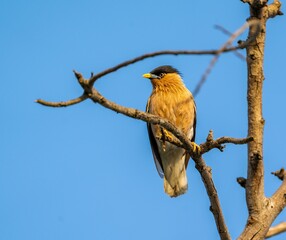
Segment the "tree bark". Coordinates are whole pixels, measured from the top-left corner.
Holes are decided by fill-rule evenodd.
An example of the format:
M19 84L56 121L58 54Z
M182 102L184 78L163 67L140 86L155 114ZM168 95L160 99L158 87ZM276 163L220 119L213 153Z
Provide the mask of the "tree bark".
M247 54L248 84L247 96L248 106L248 135L253 137L255 139L248 144L248 167L247 178L245 187L246 191L246 200L249 214L245 229L238 239L242 240L249 239L264 239L267 232L274 220L281 211L277 208L278 202L283 202L283 198L277 199L275 203L273 198L266 198L264 192L264 176L263 153L263 145L264 121L262 110L262 99L264 75L263 69L264 55L264 49L266 33L266 22L269 17L273 17L279 13L280 2L275 0L273 4L267 5L267 0L254 0L250 1L243 1L248 3L250 7L250 16L249 20L260 20L260 32L256 35L255 40L246 47ZM252 37L257 29L252 25L249 29L248 39ZM276 11L272 11L273 7L276 7Z

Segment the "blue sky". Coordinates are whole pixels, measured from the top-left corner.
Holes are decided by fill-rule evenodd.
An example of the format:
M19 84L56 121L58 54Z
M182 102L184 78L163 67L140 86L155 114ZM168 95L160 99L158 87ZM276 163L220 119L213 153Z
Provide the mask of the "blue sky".
M6 240L119 239L219 239L213 217L209 210L209 201L199 175L191 161L188 170L189 192L183 196L173 199L164 194L162 181L157 174L150 149L145 123L124 117L89 101L67 108L56 109L44 107L33 102L38 98L54 101L67 100L81 95L82 91L71 71L75 69L87 77L93 72L98 72L128 59L153 51L183 49L191 50L218 49L228 37L213 27L216 23L233 32L243 24L248 15L248 6L238 1L192 1L148 0L139 2L127 0L117 1L64 1L19 1L2 1L0 9L1 48L0 63L2 86L0 90L1 101L0 194L0 239ZM243 137L247 134L246 67L244 62L229 52L221 57L196 99L198 112L197 143L204 142L210 128L214 130L215 137L226 136ZM268 22L265 56L265 81L263 111L266 122L264 155L265 161L265 192L269 197L281 183L269 173L286 166L284 156L285 119L286 115L284 108L286 83L284 79L285 73L285 17L278 17ZM211 56L161 56L146 60L122 69L97 81L95 87L109 99L123 105L143 110L151 91L151 83L140 76L160 65L171 64L183 73L185 83L190 90L194 89L209 63ZM211 168L231 237L236 238L243 229L247 216L244 190L236 182L236 177L246 176L246 146L228 146L223 153L215 150L203 156ZM285 210L275 222L286 221ZM279 236L272 239L285 239Z

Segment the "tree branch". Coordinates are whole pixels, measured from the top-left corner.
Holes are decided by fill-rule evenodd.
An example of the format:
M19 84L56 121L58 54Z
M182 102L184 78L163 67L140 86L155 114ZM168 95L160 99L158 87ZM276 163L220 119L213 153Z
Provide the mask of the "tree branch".
M266 238L269 238L279 234L282 233L286 232L286 222L281 222L283 223L280 223L275 226L271 227L266 235Z
M274 0L275 4L267 5L267 0L243 0L243 2L247 2L250 6L250 17L251 21L255 20L260 22L259 34L254 33L258 30L251 26L250 25L248 38L253 38L255 35L254 41L246 47L247 55L248 81L247 99L248 103L248 135L253 136L254 140L248 144L248 168L246 184L245 183L247 205L249 214L245 229L239 237L238 240L251 239L256 240L264 238L273 221L285 206L286 186L285 181L271 198L266 198L264 192L264 175L263 152L263 139L264 121L262 113L262 93L264 77L263 69L265 36L266 32L266 20L278 13L281 5L277 3L280 1ZM275 5L276 9L273 9Z
M232 32L228 31L227 29L220 25L215 25L214 27L222 32L227 35L230 36L232 35ZM243 61L246 61L246 57L242 54L236 50L234 50L233 53L239 58Z
M40 99L35 100L35 102L45 106L54 107L65 107L80 103L81 102L89 98L88 97L86 94L84 94L79 97L71 100L58 102L51 102Z
M90 80L90 84L93 85L97 79L98 79L106 75L116 71L119 69L138 62L148 58L150 58L162 55L215 55L219 53L217 52L228 52L244 48L245 46L238 45L238 46L226 48L221 51L222 50L163 50L145 54L123 62L113 67L107 69L93 76Z
M123 62L113 67L106 69L103 71L96 74L96 75L92 74L88 82L90 86L94 85L95 81L104 76L114 72L122 68L143 60L145 59L162 55L216 55L210 64L206 71L201 80L196 87L193 93L196 95L199 91L218 58L218 56L222 53L239 50L244 48L252 41L254 37L250 38L246 41L241 43L237 46L233 47L229 47L234 40L236 38L250 25L259 25L254 21L245 24L235 32L221 48L217 50L163 50L145 54ZM86 93L77 98L63 102L64 101L57 102L53 102L47 101L40 99L35 100L35 102L39 103L46 106L53 107L65 107L73 105L81 102L87 99ZM259 28L257 26L257 33Z
M244 42L240 42L239 46L241 47L239 48L244 48L250 44L255 38L258 34L260 29L260 22L257 20L251 20L247 22L232 34L229 38L221 47L217 52L210 62L206 70L193 92L193 95L196 96L200 90L214 66L218 59L221 53L225 51L239 35L240 35L249 27L254 26L256 30L254 35L250 37Z
M240 45L233 47L226 48L222 50L221 49L217 50L163 50L145 54L123 62L113 67L106 69L103 71L96 74L96 75L92 74L92 75L88 81L90 86L94 85L95 81L102 77L114 72L122 68L138 62L148 58L154 57L162 55L215 55L219 53L233 51L244 48L247 46L245 45L241 45L240 43ZM45 106L54 107L65 107L73 105L81 102L87 99L88 98L84 92L80 97L66 101L54 102L47 101L42 99L38 99L34 101Z
M206 140L206 142L200 145L201 149L201 154L203 154L215 148L219 149L222 152L225 146L223 144L229 143L236 144L246 144L252 141L253 141L253 137L241 138L223 137L221 137L215 140L213 138L213 133L211 129Z
M282 180L283 182L284 178L286 178L286 170L285 172L284 168L281 168L280 170L270 173L277 177L281 180Z

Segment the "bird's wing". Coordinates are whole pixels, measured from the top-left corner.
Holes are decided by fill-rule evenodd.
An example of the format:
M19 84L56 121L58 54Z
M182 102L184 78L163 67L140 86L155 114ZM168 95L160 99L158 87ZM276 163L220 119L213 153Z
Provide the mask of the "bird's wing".
M191 142L195 142L196 130L196 123L197 119L196 118L196 105L194 101L194 118L193 125L191 126L193 133L193 135L191 139L190 138ZM187 169L188 164L190 157L190 156L186 151L185 155L186 153L185 160L185 168Z
M191 140L193 142L195 142L196 130L196 124L197 120L196 113L196 105L194 101L194 120L192 128L193 126L193 136Z
M147 123L147 126L149 138L151 146L153 156L157 171L160 177L163 178L164 176L164 174L162 162L159 152L157 143L153 133L152 128L150 123ZM146 108L146 112L149 113L149 104L150 100L148 100Z

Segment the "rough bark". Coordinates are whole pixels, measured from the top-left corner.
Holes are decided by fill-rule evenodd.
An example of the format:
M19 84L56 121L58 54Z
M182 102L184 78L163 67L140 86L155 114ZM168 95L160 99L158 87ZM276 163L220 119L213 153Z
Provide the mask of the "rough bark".
M247 95L248 107L248 135L253 137L255 139L248 144L248 168L246 184L245 183L247 205L249 214L246 226L239 238L240 240L251 239L264 239L273 221L285 206L285 197L282 196L283 189L277 190L281 193L270 198L266 198L264 192L263 138L264 124L264 120L262 112L262 96L264 76L263 70L264 52L264 48L266 33L266 23L269 18L281 13L279 9L281 5L279 1L273 1L275 2L267 6L267 1L251 0L253 1L243 1L248 3L250 8L250 20L260 20L260 32L256 35L255 40L246 47L247 53L248 85ZM251 38L256 30L256 26L250 26L248 38ZM283 188L284 182L281 187Z

